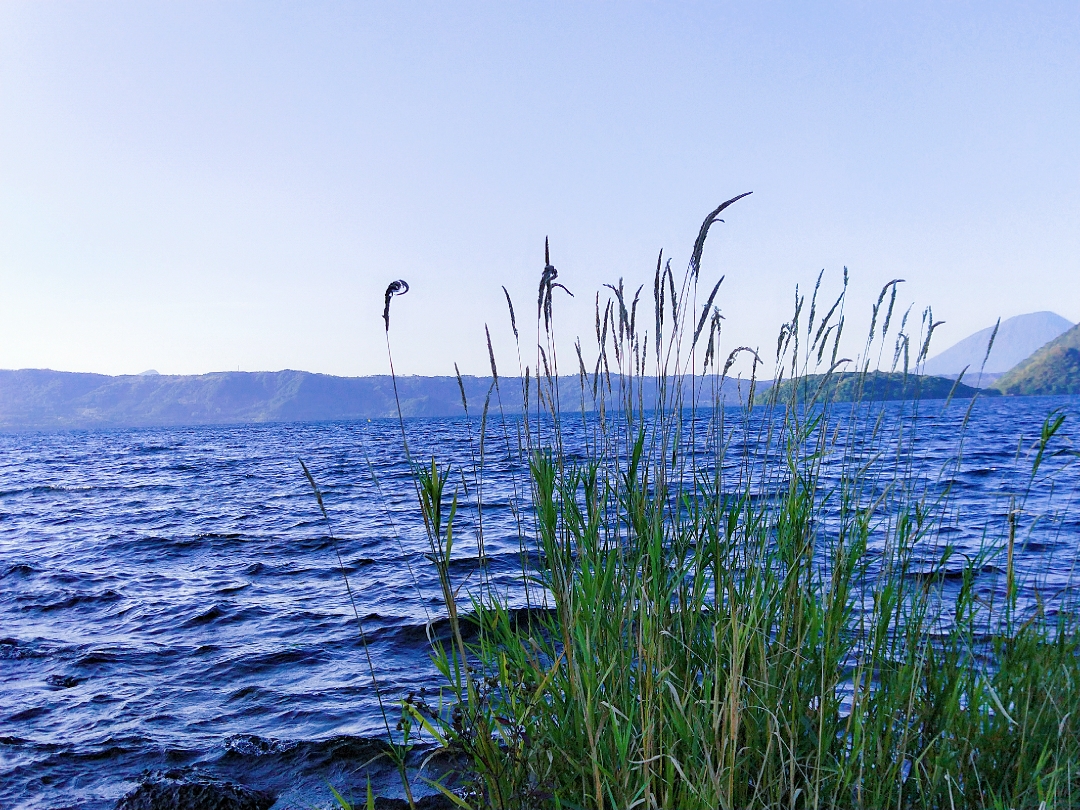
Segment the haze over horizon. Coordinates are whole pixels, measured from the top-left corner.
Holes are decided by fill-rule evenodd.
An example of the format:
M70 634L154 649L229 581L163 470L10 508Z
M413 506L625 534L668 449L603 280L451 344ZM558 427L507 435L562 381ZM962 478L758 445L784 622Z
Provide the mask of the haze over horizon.
M754 191L727 212L706 246L702 283L727 275L717 299L725 317L725 346L757 345L770 360L777 328L789 315L796 284L808 291L824 267L823 296L835 296L845 264L852 275L846 332L859 350L871 304L884 282L904 277L899 302L932 305L940 327L931 354L1010 316L1046 310L1080 322L1080 6L1068 3L804 5L508 4L69 3L7 0L0 10L0 367L136 374L151 367L165 374L294 369L350 376L387 373L381 298L388 281L404 277L413 289L393 307L394 364L400 374L487 374L484 322L490 324L502 373L518 373L501 285L514 296L526 357L545 235L562 280L577 296L555 300L561 335L589 347L595 291L621 277L648 297L658 250L681 272L704 215L726 197Z

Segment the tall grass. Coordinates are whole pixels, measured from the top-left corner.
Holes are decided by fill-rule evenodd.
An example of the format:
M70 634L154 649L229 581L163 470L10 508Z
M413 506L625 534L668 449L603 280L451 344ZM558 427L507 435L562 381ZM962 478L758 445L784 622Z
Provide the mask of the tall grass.
M524 547L539 563L520 572L530 609L515 610L484 575L466 586L453 580L451 562L459 519L453 472L435 459L414 466L420 506L451 629L449 642L432 641L433 662L446 683L440 704L404 703L405 719L466 760L465 792L443 791L463 808L924 808L1080 807L1080 622L1069 592L1028 606L1018 601L1013 552L1024 496L1013 502L1005 535L988 534L981 553L962 558L942 530L956 517L949 488L913 474L925 403L833 402L820 382L845 369L866 375L885 365L906 374L919 370L936 323L928 310L918 325L895 309L897 280L881 291L865 348L851 362L840 356L847 285L833 302L796 294L793 318L780 329L772 381L817 379L816 387L788 386L789 398L754 407L760 354L743 346L721 356L718 284L698 290L706 235L732 199L707 216L681 278L660 257L654 272L651 308L620 282L596 300L596 354L575 345L573 372L561 372L555 335L557 272L547 259L538 294L536 361L519 369L526 415L520 423L500 413L501 431L487 428L492 396L484 404L474 481L482 488L484 443L499 442L521 463L513 507ZM729 372L741 356L751 369L740 408L723 405ZM1037 440L1033 479L1062 423L1054 416ZM983 587L1001 552L1008 551L1000 587ZM576 379L577 403L567 403L567 378ZM956 464L963 451L963 429L957 434Z

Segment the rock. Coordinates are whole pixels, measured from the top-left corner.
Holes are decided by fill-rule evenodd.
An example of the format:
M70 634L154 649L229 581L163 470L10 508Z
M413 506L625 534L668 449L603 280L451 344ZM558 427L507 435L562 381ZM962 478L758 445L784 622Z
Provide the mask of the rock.
M57 674L49 675L46 681L49 686L58 689L66 689L75 687L81 683L80 679L73 676L66 676Z
M416 800L416 810L452 810L456 807L449 799L440 794L434 794ZM404 799L375 798L375 810L408 810L408 804ZM354 805L354 810L360 810L363 805Z
M267 810L274 804L275 796L264 791L255 790L231 782L173 773L147 775L139 786L120 799L115 810Z

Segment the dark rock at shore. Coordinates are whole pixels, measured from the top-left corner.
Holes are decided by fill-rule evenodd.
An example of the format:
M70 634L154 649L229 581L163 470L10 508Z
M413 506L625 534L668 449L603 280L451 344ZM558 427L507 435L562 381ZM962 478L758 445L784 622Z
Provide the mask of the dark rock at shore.
M230 782L182 774L165 773L145 777L139 786L120 799L115 810L268 810L274 804L276 796L267 792L256 790Z
M254 789L200 772L187 769L175 769L163 771L146 771L140 779L140 784L118 801L114 810L269 810L278 798L274 793ZM440 793L416 799L416 810L454 810L455 804ZM408 802L398 798L375 797L375 810L408 810ZM358 809L366 805L360 802L353 805Z
M73 676L69 676L54 674L49 676L46 680L49 686L58 689L65 689L72 688L80 684L81 680Z
M436 794L417 799L415 803L417 810L452 810L455 806L449 799L440 794ZM375 810L408 810L408 803L402 799L375 798Z

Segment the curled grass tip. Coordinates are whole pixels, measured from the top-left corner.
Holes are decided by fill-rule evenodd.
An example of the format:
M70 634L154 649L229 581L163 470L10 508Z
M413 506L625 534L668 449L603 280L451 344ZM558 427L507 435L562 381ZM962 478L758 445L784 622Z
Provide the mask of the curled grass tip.
M390 283L386 289L384 296L384 306L383 317L385 325L385 329L388 333L389 327L390 305L393 296L407 293L409 290L409 284L403 280L399 279Z

